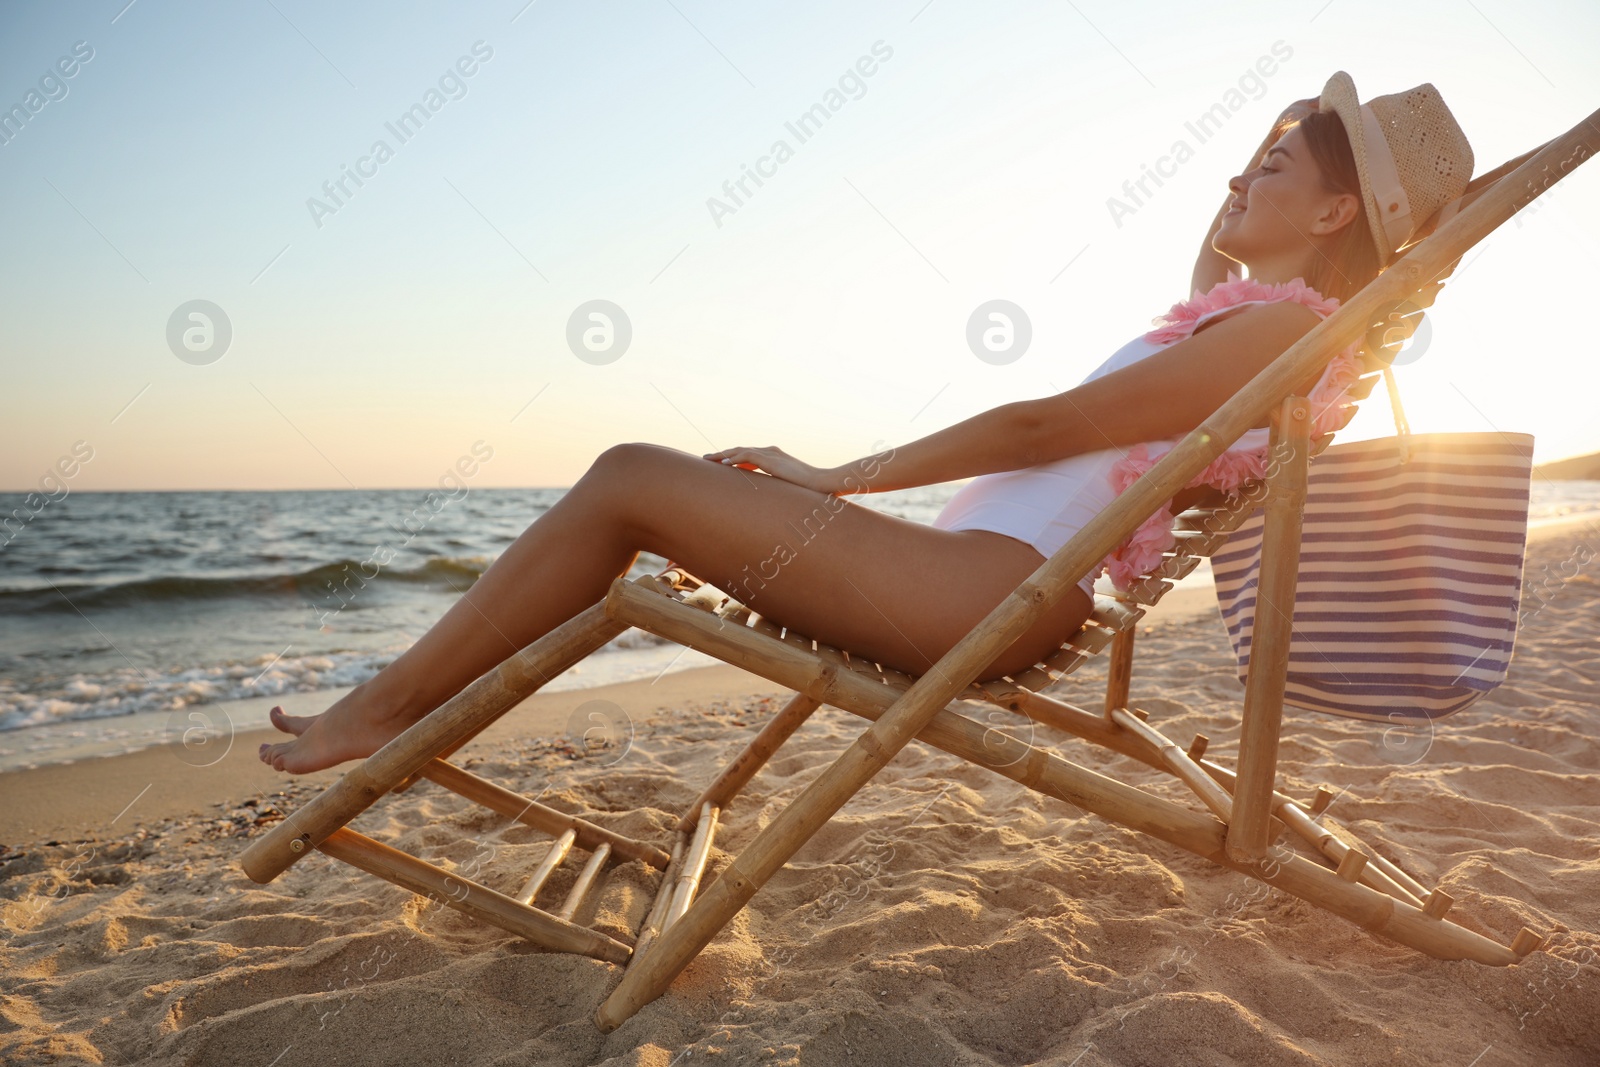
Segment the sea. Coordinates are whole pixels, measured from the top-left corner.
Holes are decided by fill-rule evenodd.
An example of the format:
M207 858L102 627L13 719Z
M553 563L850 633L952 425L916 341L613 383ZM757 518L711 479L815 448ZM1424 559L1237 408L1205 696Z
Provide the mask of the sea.
M515 537L560 499L564 489L475 489L437 509L425 490L74 492L56 501L0 493L0 517L20 509L32 519L0 527L0 771L94 757L177 741L196 729L233 731L266 726L266 709L283 697L327 691L328 698L373 676L437 620ZM644 679L717 661L632 629L546 686L549 691ZM1534 479L1530 524L1600 513L1600 483ZM960 485L948 484L850 498L855 502L913 521L929 523ZM630 577L658 571L667 561L641 552ZM1209 570L1202 567L1183 582L1210 586Z
M473 489L453 500L431 490L74 492L55 502L0 493L0 515L32 516L0 527L0 771L123 752L208 733L265 727L273 699L328 690L327 701L300 702L296 710L313 711L378 672L432 625L520 533L560 499L566 489ZM544 687L548 691L592 687L716 663L712 658L634 628ZM850 498L888 513L927 523L958 487L945 485ZM641 552L628 576L657 572L667 560Z

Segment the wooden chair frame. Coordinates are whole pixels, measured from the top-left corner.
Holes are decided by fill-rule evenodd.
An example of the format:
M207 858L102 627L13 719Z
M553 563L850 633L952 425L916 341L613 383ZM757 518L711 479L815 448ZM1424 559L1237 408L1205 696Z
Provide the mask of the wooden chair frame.
M1276 790L1276 764L1308 459L1328 441L1308 437L1309 404L1290 392L1355 340L1367 340L1368 359L1357 396L1367 396L1383 364L1373 353L1409 330L1465 252L1600 148L1600 110L1564 134L1472 181L1458 212L1407 249L1398 261L1259 373L1030 576L921 677L913 678L787 631L681 569L613 584L606 598L501 663L249 845L241 864L252 880L268 883L313 848L544 945L626 965L622 980L594 1017L601 1030L613 1030L656 997L818 829L914 737L1034 789L1248 875L1430 956L1513 965L1543 941L1525 927L1505 946L1447 919L1451 897L1426 887L1322 814L1332 796L1324 788L1305 806ZM456 767L443 759L532 692L630 627L638 626L789 687L795 694L681 817L669 851L536 803ZM976 677L1121 541L1265 415L1272 427L1257 621L1243 707L1237 770L1207 760L1203 735L1183 749L1127 705L1135 626L1147 605L1218 547L1263 498L1253 492L1231 503L1217 498L1178 516L1176 547L1132 589L1119 593L1101 581L1090 621L1045 661L1015 676L978 682ZM557 838L516 899L363 836L344 825L388 792L403 790L422 777ZM702 888L719 815L788 737L824 702L871 720L871 725ZM1194 791L1199 809L1160 798L1007 735L950 707L962 700L995 704L1175 775ZM662 872L654 903L632 943L574 923L583 900L612 856L641 860ZM1038 692L1109 644L1111 652L1103 713L1089 711ZM592 854L561 908L553 914L533 904L544 881L575 845ZM1311 845L1332 867L1273 843L1285 828Z

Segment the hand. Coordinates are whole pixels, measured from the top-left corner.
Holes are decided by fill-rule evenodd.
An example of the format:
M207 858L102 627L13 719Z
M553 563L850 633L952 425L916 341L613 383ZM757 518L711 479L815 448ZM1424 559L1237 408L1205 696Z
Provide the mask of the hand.
M1275 126L1290 121L1298 121L1302 120L1312 113L1317 113L1320 108L1320 96L1318 97L1298 100L1289 105L1280 115Z
M1285 123L1303 121L1306 117L1320 110L1320 96L1295 101L1286 107L1270 128L1246 170L1252 170L1261 165L1267 152L1277 141L1281 135L1279 131Z
M776 446L761 447L738 447L705 454L704 458L746 470L761 471L769 475L819 492L832 493L835 489L828 471L813 466L789 455Z

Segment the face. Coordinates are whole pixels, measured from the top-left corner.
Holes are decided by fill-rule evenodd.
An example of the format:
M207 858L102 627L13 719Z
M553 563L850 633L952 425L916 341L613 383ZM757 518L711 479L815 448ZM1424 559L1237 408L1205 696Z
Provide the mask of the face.
M1361 207L1355 195L1325 192L1319 168L1306 143L1303 132L1297 124L1272 145L1259 167L1229 180L1232 202L1213 241L1213 247L1227 257L1250 266L1252 276L1263 272L1257 268L1273 267L1271 273L1283 273L1284 264L1305 261L1320 249L1326 254L1339 230L1356 220Z

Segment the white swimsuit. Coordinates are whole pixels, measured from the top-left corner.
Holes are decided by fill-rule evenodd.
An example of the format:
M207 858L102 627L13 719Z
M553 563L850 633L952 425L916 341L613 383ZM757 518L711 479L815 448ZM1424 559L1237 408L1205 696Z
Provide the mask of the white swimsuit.
M936 528L954 531L978 529L1001 533L1029 544L1048 559L1118 496L1109 478L1113 467L1127 451L1112 447L1018 470L981 475L960 488L931 523ZM1154 343L1140 336L1125 344L1084 379L1085 384L1140 361L1176 342ZM1232 448L1263 448L1268 442L1268 429L1249 429ZM1217 313L1268 300L1245 300L1205 313L1196 320L1195 329ZM1098 566L1077 584L1092 600L1094 582L1103 568Z

